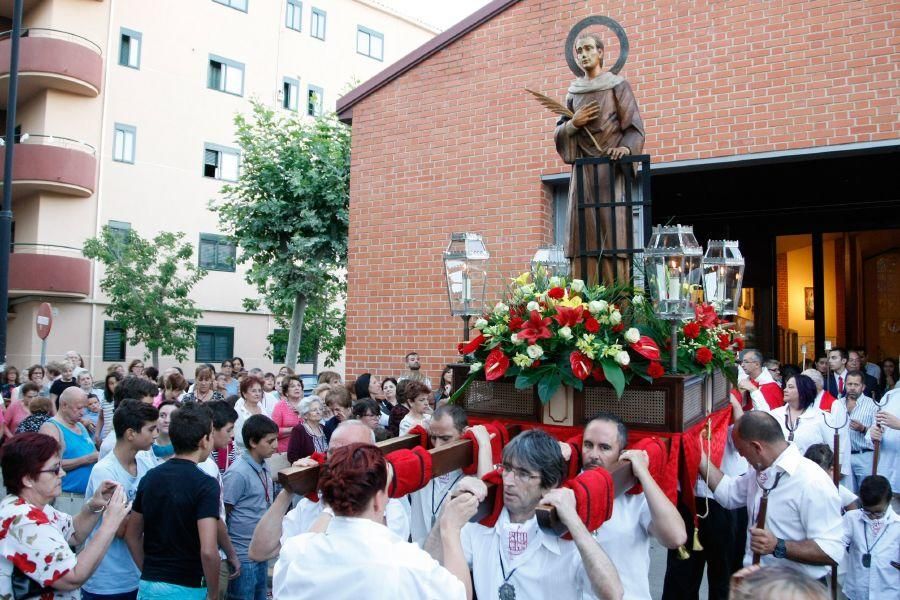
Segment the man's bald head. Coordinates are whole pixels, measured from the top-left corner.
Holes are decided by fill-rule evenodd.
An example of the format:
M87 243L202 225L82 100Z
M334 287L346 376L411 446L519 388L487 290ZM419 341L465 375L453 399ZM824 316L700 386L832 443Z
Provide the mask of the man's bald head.
M77 387L73 386L65 389L59 396L59 404L61 406L80 401L86 403L87 401L87 396L85 392Z
M354 443L375 444L375 436L374 431L361 421L357 420L346 420L339 425L332 434L329 444L329 450Z

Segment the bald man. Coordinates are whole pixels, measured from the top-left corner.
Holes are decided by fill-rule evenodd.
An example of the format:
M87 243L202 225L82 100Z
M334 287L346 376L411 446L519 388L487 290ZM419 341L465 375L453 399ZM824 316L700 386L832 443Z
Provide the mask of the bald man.
M257 525L250 544L248 554L251 560L260 562L277 557L283 542L294 535L307 532L325 508L322 502L313 502L306 498L301 498L294 509L290 509L294 495L289 490L282 490ZM364 443L375 444L374 432L364 423L358 420L348 420L341 423L334 431L329 446L329 453L337 448L354 443ZM388 502L385 513L386 525L404 540L408 539L410 531L410 511L408 502L392 498ZM317 464L313 459L305 458L297 461L294 466L313 466Z
M81 422L84 410L87 404L87 395L79 387L68 387L59 395L59 409L56 415L41 426L39 432L50 436L57 440L60 446L61 465L65 473L62 482L62 493L53 504L55 508L72 515L77 515L84 503L84 496L90 477L91 471L99 456L91 435Z

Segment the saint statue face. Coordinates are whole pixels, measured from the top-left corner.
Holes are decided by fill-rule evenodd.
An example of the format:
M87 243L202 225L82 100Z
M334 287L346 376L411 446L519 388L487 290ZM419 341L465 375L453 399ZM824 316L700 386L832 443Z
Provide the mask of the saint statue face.
M575 50L580 65L585 72L589 73L598 69L601 65L603 50L598 47L596 41L591 37L585 37L577 40Z

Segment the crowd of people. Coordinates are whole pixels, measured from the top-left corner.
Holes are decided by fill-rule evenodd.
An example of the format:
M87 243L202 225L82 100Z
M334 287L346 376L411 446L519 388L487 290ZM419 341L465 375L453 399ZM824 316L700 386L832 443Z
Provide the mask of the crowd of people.
M863 351L834 348L810 370L776 363L751 348L742 353L737 387L730 393L732 420L720 465L701 452L691 511L680 494L674 503L654 478L649 447L630 444L627 426L613 413L599 413L576 438L562 441L537 428L498 443L498 431L470 423L464 408L449 402L453 373L445 369L434 391L414 352L406 356L406 369L396 378L365 373L349 383L329 370L318 375L314 390L304 390L304 380L285 366L277 374L247 367L239 357L196 369L190 378L177 366L160 372L138 360L114 366L96 382L77 353L69 352L63 362L32 366L20 377L4 373L1 464L7 495L0 504L0 598L125 599L296 599L330 595L373 598L650 598L650 542L669 548L663 599L697 598L705 571L711 598L824 597L832 566L839 569L844 594L852 600L893 597L900 585L900 525L896 524L900 485L900 395L889 360L875 374ZM376 442L412 432L437 449L466 437L474 442L473 463L409 487L404 466L375 448ZM290 466L319 468L317 492L302 498L278 485L277 471ZM606 515L590 494L613 489L609 474L623 461L629 463L640 490L609 497ZM563 538L537 525L538 504L551 504L567 533ZM499 486L491 518L472 519L487 500L489 486ZM832 472L837 450L839 473Z

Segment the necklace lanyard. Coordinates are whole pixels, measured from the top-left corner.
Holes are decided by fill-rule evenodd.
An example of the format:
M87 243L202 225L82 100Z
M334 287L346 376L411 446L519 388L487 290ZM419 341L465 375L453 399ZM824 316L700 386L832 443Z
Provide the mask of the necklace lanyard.
M266 473L265 468L256 473L264 489L265 497L267 506L271 506L271 502L268 483L269 479Z
M768 497L771 491L775 489L779 483L781 478L784 474L784 470L776 474L774 483L771 486L767 488L762 485L757 476L757 483L762 492L759 506L756 512L756 516L753 520L755 523L758 518L760 512L762 512L763 506L766 506L768 501Z
M498 556L500 563L503 580L503 584L498 589L499 596L500 600L515 600L515 589L513 585L509 583L509 581L519 567L513 568L508 575L506 574L505 567L503 563L501 548L498 545Z
M432 527L436 519L436 515L440 508L443 502L449 494L453 487L464 474L460 474L453 482L452 481L436 506L435 505L435 487L434 480L432 480L431 500Z
M877 535L871 546L869 546L867 533L868 527L867 523L863 521L863 529L866 551L862 558L863 567L870 568L871 564L871 555L872 551L880 540L881 540L892 523L887 523L881 533Z
M792 421L790 417L790 407L788 406L785 413L785 427L789 433L787 441L792 443L794 439L794 433L799 426L799 422L804 413L806 409L804 409L793 423L795 424L792 428L791 425Z

